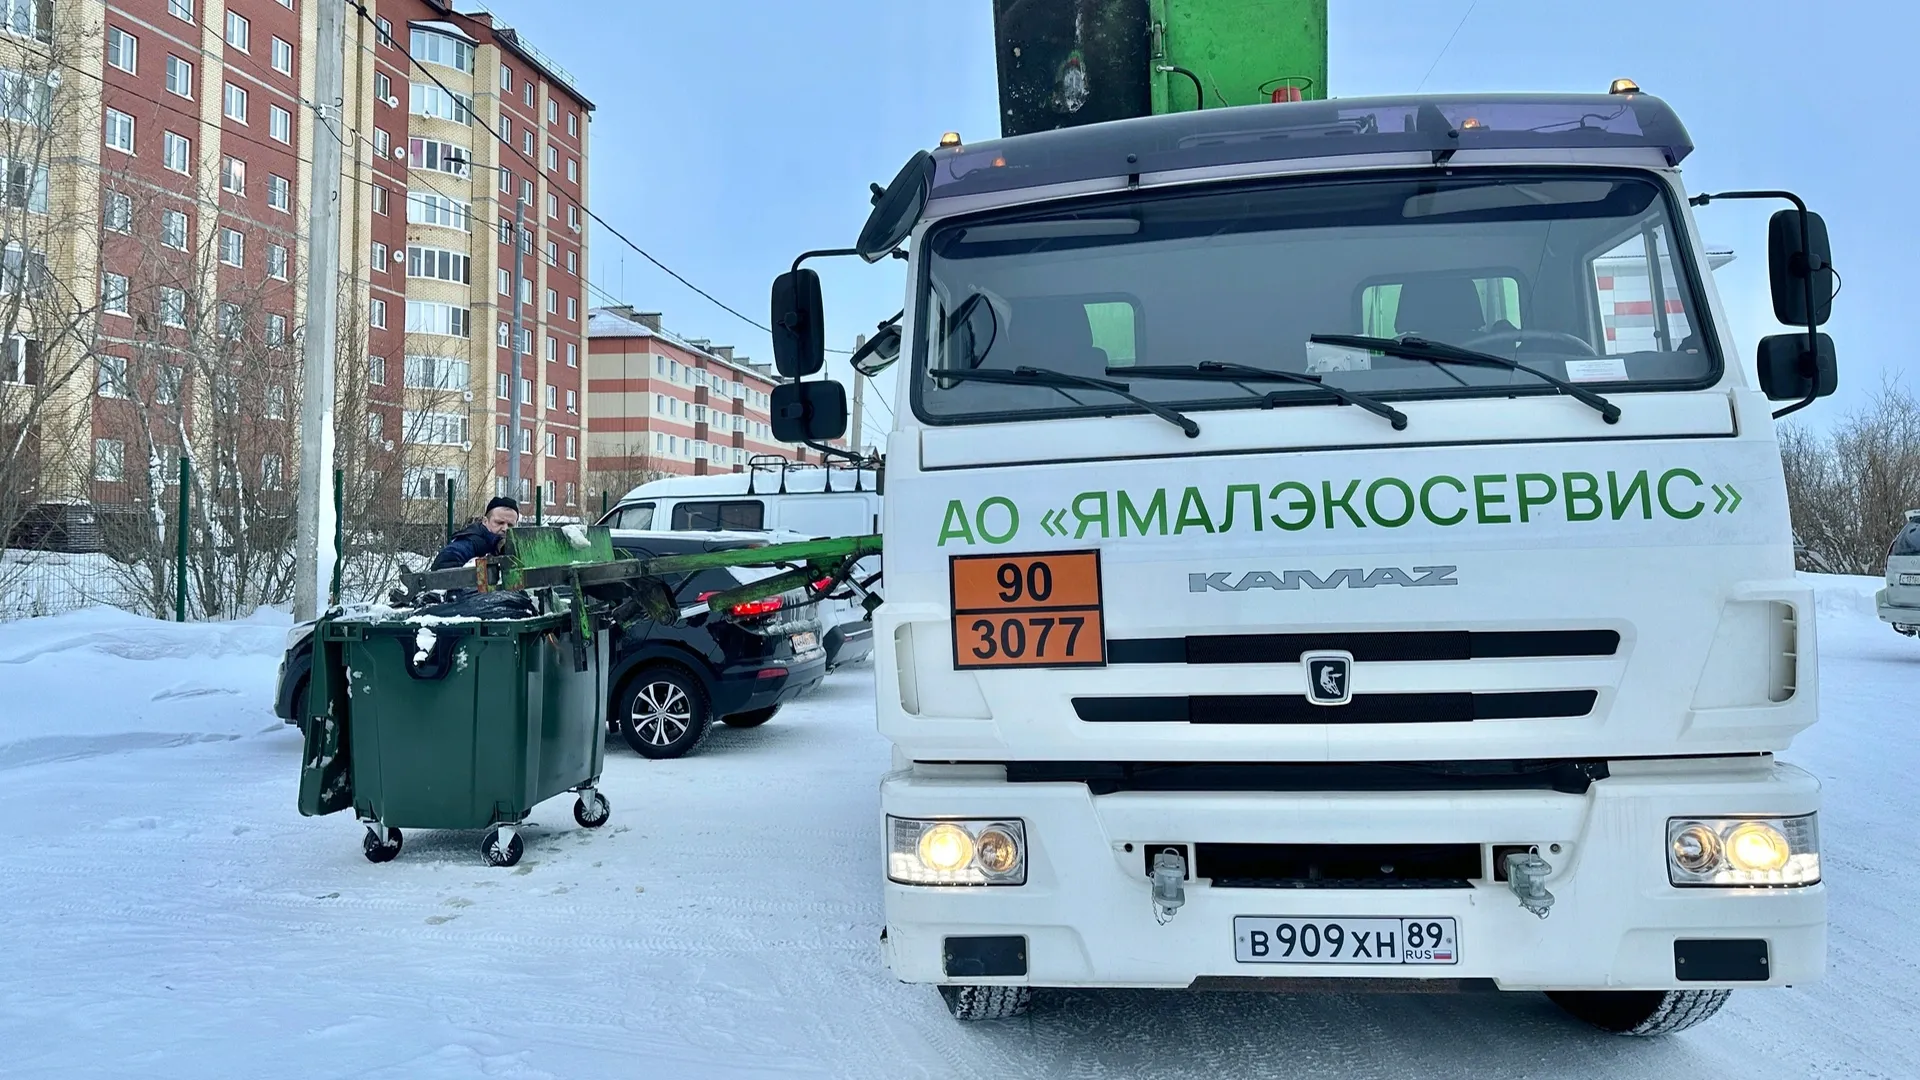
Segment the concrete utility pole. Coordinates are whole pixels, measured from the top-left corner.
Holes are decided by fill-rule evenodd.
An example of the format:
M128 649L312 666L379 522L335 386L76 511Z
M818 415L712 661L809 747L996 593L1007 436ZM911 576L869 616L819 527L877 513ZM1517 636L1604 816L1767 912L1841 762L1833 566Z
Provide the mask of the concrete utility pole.
M336 556L333 545L337 525L332 488L334 451L336 334L340 280L341 186L344 148L338 131L344 98L345 0L317 0L318 44L315 70L316 115L313 127L306 315L303 356L304 368L296 527L295 619L314 619L329 598Z
M511 363L510 401L511 409L509 451L508 496L517 500L522 498L521 444L522 434L522 342L525 332L521 294L525 240L524 213L526 206L523 181L516 190L513 244L514 257L512 294L514 309L510 347Z
M857 454L862 453L862 418L864 385L867 378L854 370L853 377L853 389L851 419L851 449ZM866 335L857 333L854 345L854 353L866 344Z

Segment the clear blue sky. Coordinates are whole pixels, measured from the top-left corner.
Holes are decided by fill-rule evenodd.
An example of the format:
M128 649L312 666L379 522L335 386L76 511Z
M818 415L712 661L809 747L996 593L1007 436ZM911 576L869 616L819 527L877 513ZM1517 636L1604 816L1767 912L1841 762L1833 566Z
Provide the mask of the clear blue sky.
M951 128L973 141L998 135L990 0L705 0L689 4L627 0L488 0L488 6L571 72L597 106L590 150L591 208L645 249L720 299L764 323L769 282L800 249L849 245L865 216L867 183L888 180L910 153ZM1860 405L1886 372L1902 376L1916 351L1896 323L1920 309L1920 200L1913 170L1920 157L1914 87L1920 6L1907 2L1746 0L1735 5L1682 0L1644 6L1522 0L1330 0L1330 83L1338 96L1426 91L1603 91L1613 77L1630 77L1677 108L1698 148L1682 167L1690 191L1789 187L1827 219L1844 288L1830 325L1841 361L1841 393L1800 414L1816 426ZM591 236L592 283L644 309L663 310L669 328L770 359L768 338L675 282L599 228ZM1737 260L1716 273L1742 360L1750 370L1757 337L1774 331L1765 284L1765 224L1775 205L1724 203L1697 211L1706 241L1735 248ZM843 347L901 306L904 264L818 263L826 286L829 347Z

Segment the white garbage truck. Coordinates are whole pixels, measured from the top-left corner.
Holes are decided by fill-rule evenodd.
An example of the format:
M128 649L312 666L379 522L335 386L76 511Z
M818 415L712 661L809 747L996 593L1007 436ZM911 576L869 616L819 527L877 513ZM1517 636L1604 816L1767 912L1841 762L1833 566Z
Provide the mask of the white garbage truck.
M877 724L894 749L880 792L884 962L902 982L936 986L962 1020L1018 1016L1037 987L1544 991L1576 1017L1621 1034L1667 1034L1712 1016L1733 989L1803 985L1822 977L1827 939L1816 777L1778 757L1817 716L1814 598L1796 573L1775 417L1833 391L1828 244L1821 220L1782 191L1688 197L1678 171L1692 140L1671 107L1623 79L1607 93L1305 100L1170 112L967 142L951 133L881 189L857 247L809 254L905 260L905 310L854 365L875 373L897 355L897 414L885 455L885 600L875 613ZM1737 351L1691 207L1722 197L1784 198L1767 237L1775 313L1795 330ZM845 425L844 392L821 377L819 280L798 263L774 284L780 437L819 443Z

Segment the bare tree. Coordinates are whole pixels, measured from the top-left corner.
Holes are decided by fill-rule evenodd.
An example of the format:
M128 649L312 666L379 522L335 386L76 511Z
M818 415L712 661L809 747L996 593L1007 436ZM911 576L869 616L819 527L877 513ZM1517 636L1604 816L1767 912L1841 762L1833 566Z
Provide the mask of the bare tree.
M610 501L619 499L634 487L672 474L656 464L644 440L628 440L614 450L598 452L592 460L596 466L583 476L583 508L587 507L587 498L600 492L609 492ZM590 518L595 515L590 508L585 516Z
M1800 548L1802 568L1879 576L1884 570L1889 542L1903 524L1906 509L1920 508L1920 404L1899 380L1886 380L1865 408L1848 416L1825 435L1794 425L1781 430L1781 449L1795 537Z
M85 524L91 455L72 453L75 447L89 448L86 400L96 356L100 300L97 279L102 207L84 194L97 185L97 167L61 144L82 131L98 142L102 116L92 87L72 75L77 57L97 55L102 38L65 4L56 18L50 5L33 5L0 42L0 371L0 544L30 548L64 542L66 531ZM18 580L27 561L0 557L0 593Z

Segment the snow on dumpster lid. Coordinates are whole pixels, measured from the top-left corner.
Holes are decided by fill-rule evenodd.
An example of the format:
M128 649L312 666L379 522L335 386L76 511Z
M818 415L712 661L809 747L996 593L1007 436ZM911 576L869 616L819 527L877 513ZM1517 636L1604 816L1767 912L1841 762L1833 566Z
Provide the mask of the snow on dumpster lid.
M1134 174L1326 156L1494 149L1648 149L1661 151L1669 165L1677 165L1693 149L1689 134L1668 105L1652 95L1484 95L1336 99L1199 110L1046 131L937 151L933 197L960 196Z

